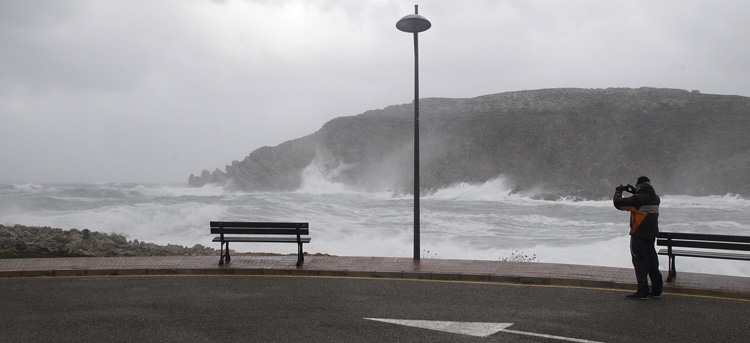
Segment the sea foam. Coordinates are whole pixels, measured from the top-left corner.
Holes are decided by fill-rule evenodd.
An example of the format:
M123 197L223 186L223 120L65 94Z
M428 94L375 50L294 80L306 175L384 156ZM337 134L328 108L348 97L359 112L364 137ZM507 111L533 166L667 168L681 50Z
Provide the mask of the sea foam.
M68 229L74 228L122 234L129 238L160 244L203 245L214 246L208 227L209 221L301 221L310 223L312 242L304 246L307 252L347 256L380 256L413 257L413 197L377 192L362 192L346 188L329 180L325 175L312 173L307 180L318 179L299 191L286 193L237 192L218 187L190 188L176 185L100 184L17 185L0 187L0 223L6 225L47 226ZM630 268L628 213L616 210L610 201L537 200L525 195L511 193L505 180L499 178L483 184L461 184L423 196L421 203L421 254L426 258L485 260L502 260L517 254L532 256L539 262L595 265ZM667 196L663 196L660 227L664 231L750 235L750 213L747 200L734 196L712 197ZM678 271L750 276L750 263L678 257ZM232 248L241 251L292 253L295 248L280 244L237 244ZM666 268L666 258L662 257L662 269Z

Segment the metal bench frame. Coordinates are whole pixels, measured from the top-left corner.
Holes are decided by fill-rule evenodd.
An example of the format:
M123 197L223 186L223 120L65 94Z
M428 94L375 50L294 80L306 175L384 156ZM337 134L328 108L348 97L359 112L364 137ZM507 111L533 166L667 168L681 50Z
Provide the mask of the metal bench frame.
M230 262L231 258L229 251L229 242L284 243L298 243L298 255L297 266L300 267L304 263L303 244L311 241L311 237L302 237L309 235L309 224L298 222L235 222L214 221L210 222L211 234L219 234L212 241L221 243L221 253L219 265Z
M712 251L710 250L721 250L750 251L750 237L746 236L719 235L709 234L681 233L673 232L660 232L657 237L657 246L665 246L668 248L659 250L658 255L669 255L669 272L667 280L669 282L676 278L675 257L679 256L703 258L723 259L732 260L746 260L750 261L750 254L746 253L736 253ZM695 248L692 250L672 249L674 247Z

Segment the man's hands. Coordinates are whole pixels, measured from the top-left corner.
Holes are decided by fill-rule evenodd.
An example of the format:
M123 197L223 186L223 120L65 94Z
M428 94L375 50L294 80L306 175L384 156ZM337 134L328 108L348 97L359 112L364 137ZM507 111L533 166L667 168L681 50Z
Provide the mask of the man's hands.
M635 187L631 185L627 184L629 185L621 185L617 187L616 186L616 191L621 192L626 191L624 192L635 193Z

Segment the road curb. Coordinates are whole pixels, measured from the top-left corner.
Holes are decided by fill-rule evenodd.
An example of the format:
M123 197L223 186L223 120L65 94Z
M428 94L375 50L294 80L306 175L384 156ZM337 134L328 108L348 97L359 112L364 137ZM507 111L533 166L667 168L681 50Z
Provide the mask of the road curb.
M462 282L583 288L619 291L633 291L636 287L632 269L604 267L531 263L513 263L493 261L431 260L416 262L403 258L357 257L311 257L309 262L300 268L294 267L294 261L282 257L259 257L237 258L230 264L218 268L213 257L177 257L30 259L0 260L0 278L71 277L185 275L287 276L422 280L449 282ZM683 273L678 280L665 284L664 294L685 295L750 300L750 278L700 274Z

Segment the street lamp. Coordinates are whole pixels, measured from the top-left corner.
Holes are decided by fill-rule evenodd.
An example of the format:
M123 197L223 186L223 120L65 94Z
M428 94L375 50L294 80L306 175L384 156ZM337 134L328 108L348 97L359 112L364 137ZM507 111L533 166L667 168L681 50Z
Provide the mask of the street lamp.
M425 17L418 15L418 5L415 5L415 14L411 14L403 17L396 23L396 28L401 31L409 33L413 33L414 41L414 57L415 55L414 82L414 261L420 260L420 193L419 168L419 79L418 56L418 33L428 30L432 25Z

